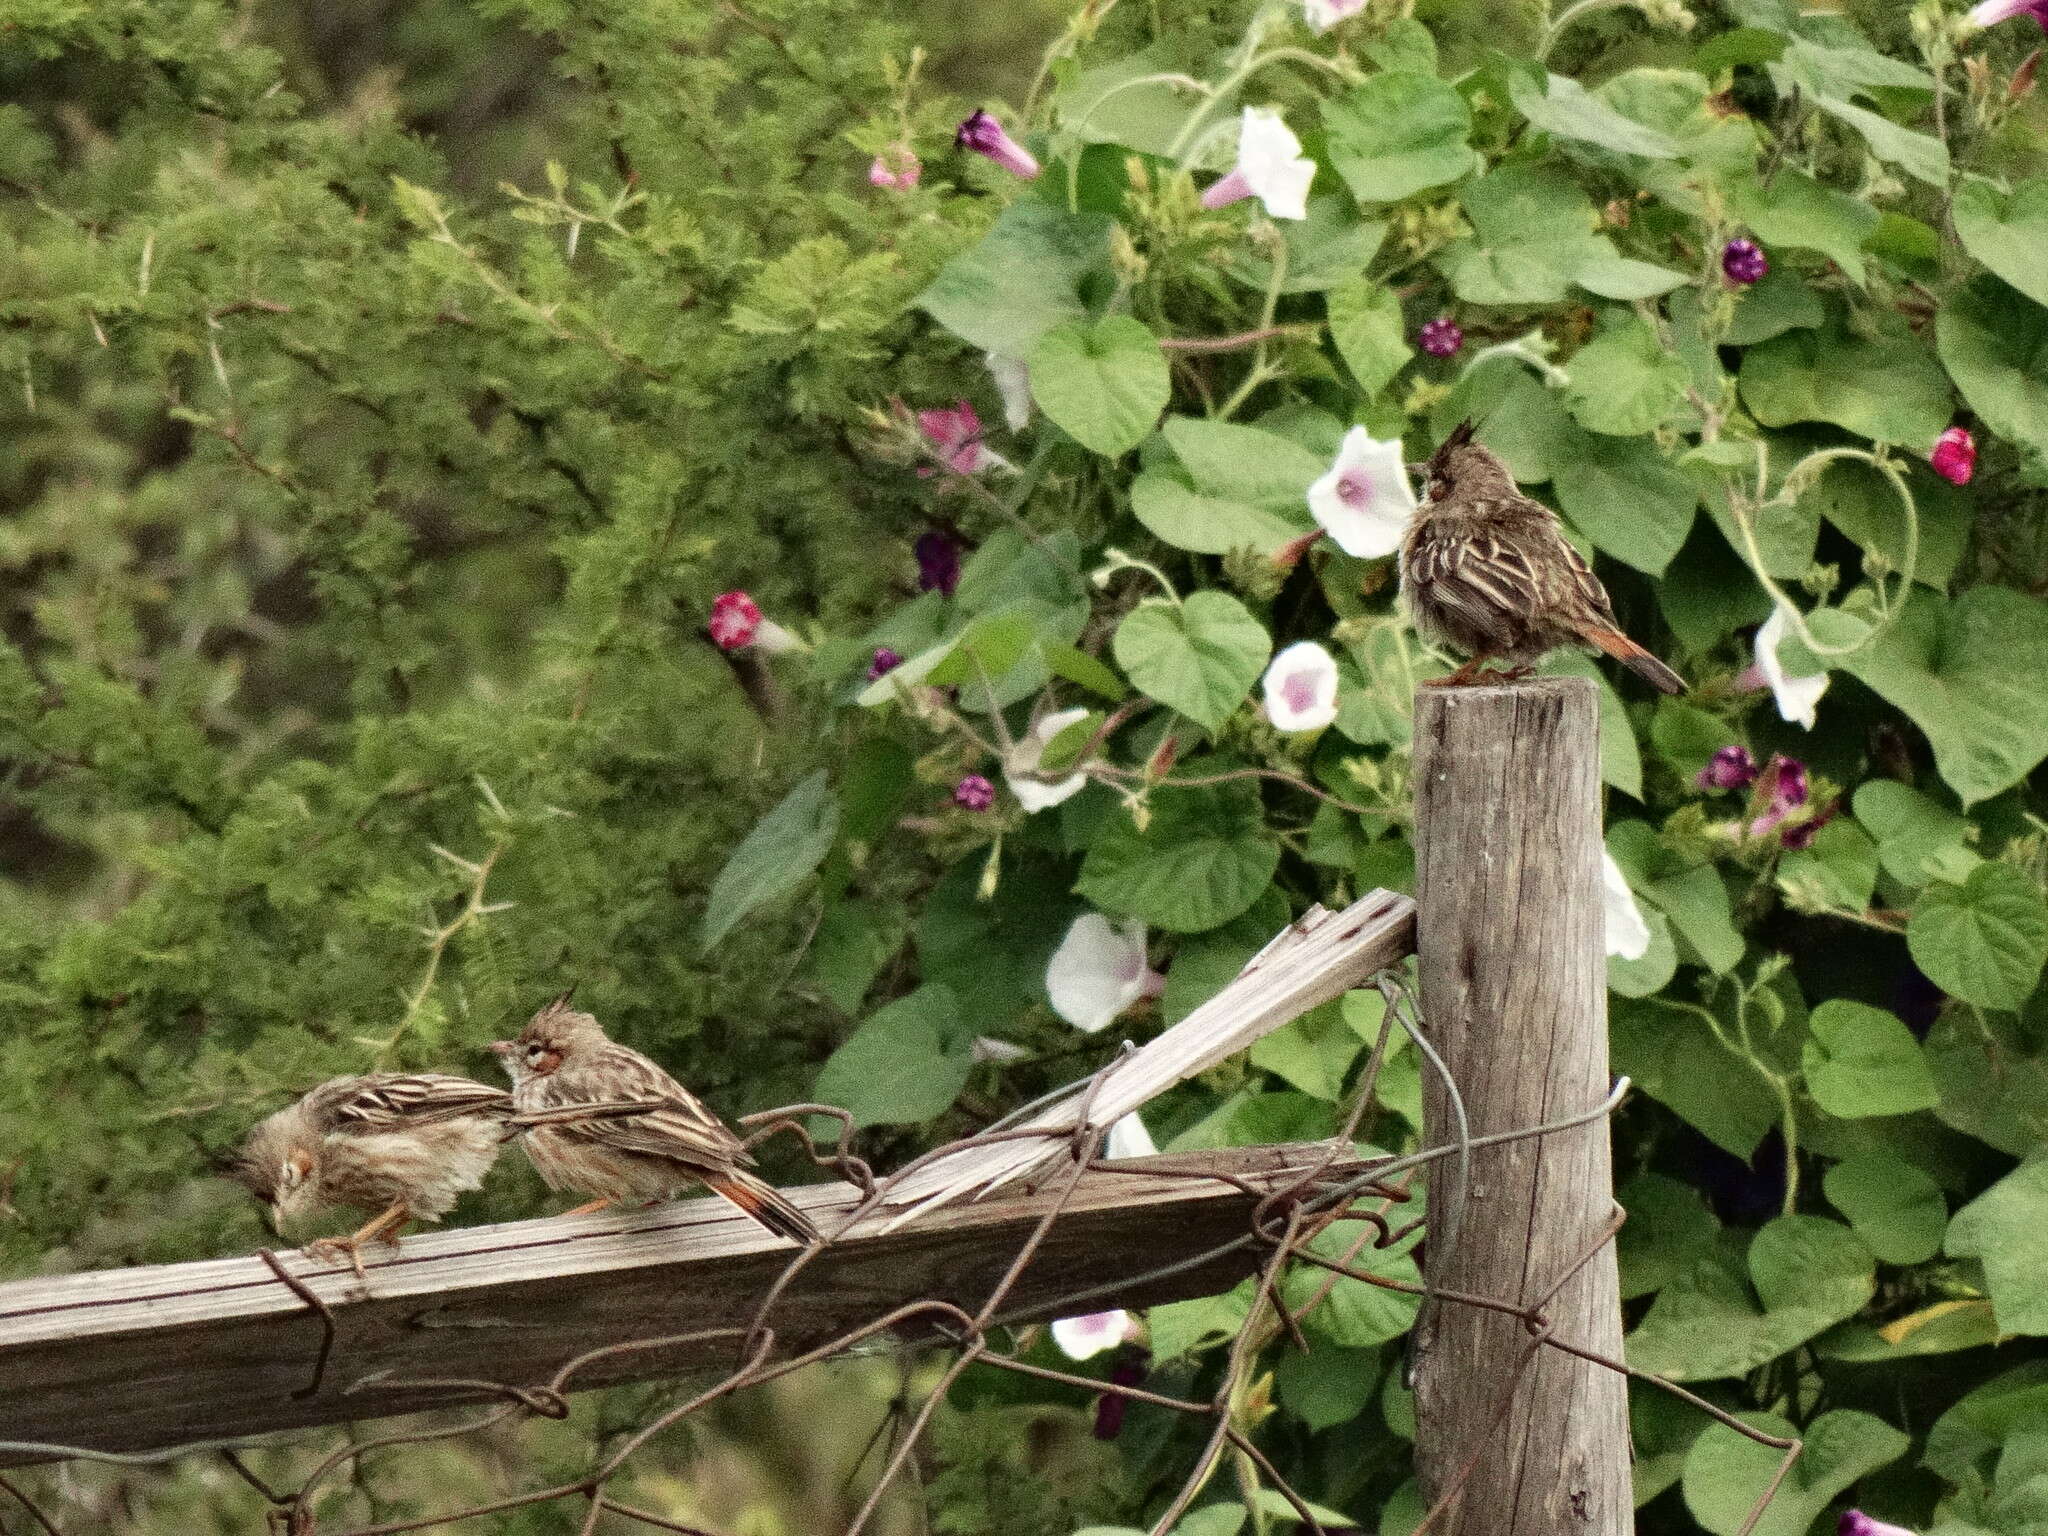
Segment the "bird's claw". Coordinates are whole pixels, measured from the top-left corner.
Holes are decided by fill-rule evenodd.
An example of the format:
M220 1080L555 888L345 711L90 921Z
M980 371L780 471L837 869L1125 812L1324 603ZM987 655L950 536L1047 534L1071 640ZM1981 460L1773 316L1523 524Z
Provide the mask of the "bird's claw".
M361 1254L361 1243L355 1239L343 1238L322 1238L306 1245L304 1251L308 1258L327 1263L337 1262L345 1255L357 1278L367 1283L367 1276Z

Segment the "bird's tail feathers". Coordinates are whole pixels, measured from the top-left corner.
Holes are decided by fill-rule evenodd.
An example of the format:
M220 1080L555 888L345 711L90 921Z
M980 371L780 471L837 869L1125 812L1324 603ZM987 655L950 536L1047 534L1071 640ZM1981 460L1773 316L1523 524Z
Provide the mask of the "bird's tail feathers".
M771 1232L807 1246L820 1240L820 1234L811 1220L764 1180L742 1170L734 1169L704 1178L706 1186L741 1210Z
M1601 628L1589 628L1582 631L1582 637L1608 655L1620 661L1660 691L1668 695L1678 695L1686 692L1687 686L1681 677L1646 649L1620 632Z

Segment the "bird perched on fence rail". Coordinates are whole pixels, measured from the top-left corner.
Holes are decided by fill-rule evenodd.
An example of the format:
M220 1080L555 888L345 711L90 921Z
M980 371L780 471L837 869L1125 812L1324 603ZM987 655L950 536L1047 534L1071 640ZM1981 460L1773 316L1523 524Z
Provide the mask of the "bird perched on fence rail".
M336 1077L259 1123L225 1171L265 1204L274 1230L324 1209L339 1207L375 1213L373 1219L348 1238L321 1239L307 1246L309 1255L329 1259L345 1254L361 1277L363 1246L380 1239L396 1244L398 1231L410 1221L438 1221L462 1192L478 1188L501 1150L513 1104L507 1092L456 1076L422 1073Z
M820 1236L811 1221L771 1186L746 1169L753 1162L737 1136L692 1095L645 1055L611 1041L591 1014L573 1009L566 993L538 1011L516 1039L492 1043L513 1082L512 1098L520 1119L531 1122L522 1139L530 1161L549 1187L593 1196L579 1213L626 1201L647 1202L670 1198L693 1183L702 1183L769 1230L799 1243L814 1243ZM654 1107L630 1114L571 1118L564 1124L542 1118L551 1111L650 1100Z
M1620 630L1604 587L1564 536L1555 513L1520 492L1506 464L1474 439L1470 419L1455 428L1426 466L1426 497L1408 527L1399 556L1401 587L1416 622L1425 634L1467 654L1466 663L1439 684L1456 687L1477 682L1485 662L1499 659L1509 664L1508 678L1522 676L1549 650L1568 644L1588 644L1617 659L1665 694L1683 693L1686 685L1676 673Z

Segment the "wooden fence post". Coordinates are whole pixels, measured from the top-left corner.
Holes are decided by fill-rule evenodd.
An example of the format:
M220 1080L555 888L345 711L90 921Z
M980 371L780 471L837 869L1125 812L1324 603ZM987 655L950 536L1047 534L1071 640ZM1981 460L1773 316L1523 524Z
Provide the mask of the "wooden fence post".
M1419 971L1424 1024L1462 1093L1472 1137L1526 1128L1592 1109L1608 1092L1598 727L1595 685L1582 678L1543 678L1496 686L1419 690L1414 718ZM1432 1504L1448 1490L1459 1490L1430 1536L1624 1536L1633 1528L1626 1386L1621 1375L1536 1343L1521 1318L1448 1301L1427 1309L1416 1339L1417 1466L1423 1494ZM1454 1246L1440 1236L1456 1174L1450 1159L1432 1169L1427 1272L1433 1287L1544 1307L1557 1338L1618 1358L1622 1352L1617 1267L1611 1243L1572 1272L1599 1241L1613 1211L1609 1126L1601 1119L1581 1128L1474 1152L1469 1188ZM1425 1072L1425 1141L1434 1147L1457 1139L1447 1098L1434 1074Z

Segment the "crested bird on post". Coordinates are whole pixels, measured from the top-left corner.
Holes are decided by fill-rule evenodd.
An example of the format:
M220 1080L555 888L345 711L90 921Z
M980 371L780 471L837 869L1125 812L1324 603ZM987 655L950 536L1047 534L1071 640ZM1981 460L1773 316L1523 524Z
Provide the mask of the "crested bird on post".
M1589 645L1620 661L1664 694L1680 694L1687 686L1668 666L1620 631L1605 588L1563 534L1557 516L1549 508L1521 493L1505 463L1474 439L1469 418L1454 429L1426 466L1426 499L1410 523L1398 557L1402 591L1418 626L1429 636L1466 653L1468 660L1440 684L1459 687L1475 682L1487 661L1506 661L1510 678L1526 675L1547 651L1569 644Z

